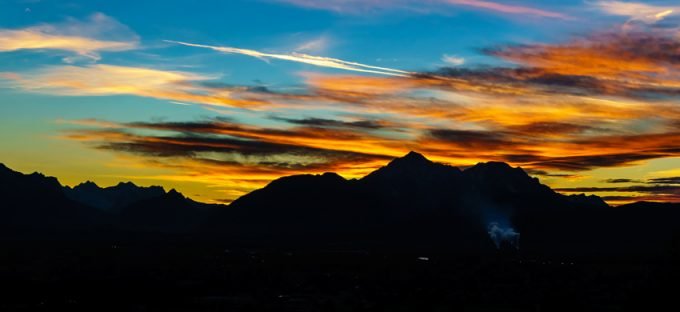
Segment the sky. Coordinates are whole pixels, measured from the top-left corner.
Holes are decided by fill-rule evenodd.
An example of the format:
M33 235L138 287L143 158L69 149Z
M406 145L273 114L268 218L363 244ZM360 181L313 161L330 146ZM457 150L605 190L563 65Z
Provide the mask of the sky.
M0 161L15 170L48 174L71 186L89 180L106 187L123 181L174 188L200 202L227 203L282 176L333 171L347 178L358 178L413 150L432 160L464 168L483 161L502 161L521 167L554 189L567 194L597 194L613 205L636 201L680 201L680 5L677 1L539 0L298 0L112 1L0 0Z

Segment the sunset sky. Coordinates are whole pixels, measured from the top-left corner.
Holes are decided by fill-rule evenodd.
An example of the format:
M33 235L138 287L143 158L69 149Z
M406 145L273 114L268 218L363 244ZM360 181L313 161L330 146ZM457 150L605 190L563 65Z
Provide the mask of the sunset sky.
M519 166L560 192L598 194L614 205L637 200L680 201L680 2L675 1L523 0L208 0L204 1L0 0L0 161L15 170L53 175L69 186L90 180L106 187L124 181L175 188L197 201L226 203L283 175L334 171L347 178L358 178L413 149L432 160L462 167L485 161L503 161Z

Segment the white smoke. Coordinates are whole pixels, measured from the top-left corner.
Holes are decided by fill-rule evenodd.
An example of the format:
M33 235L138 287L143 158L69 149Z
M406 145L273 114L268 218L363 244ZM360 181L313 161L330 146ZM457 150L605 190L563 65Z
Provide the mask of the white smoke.
M488 226L488 233L490 237L493 241L497 248L500 248L502 243L505 242L516 249L519 249L520 233L516 232L513 228L509 227L505 227L501 226L499 222L491 222Z

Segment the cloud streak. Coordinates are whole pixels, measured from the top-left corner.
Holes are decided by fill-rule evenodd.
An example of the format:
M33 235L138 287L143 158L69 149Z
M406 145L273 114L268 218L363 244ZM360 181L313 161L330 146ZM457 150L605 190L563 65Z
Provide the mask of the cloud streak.
M372 12L378 10L406 10L421 13L433 13L440 12L449 7L466 7L511 15L519 15L546 18L571 19L570 17L562 13L520 5L508 4L484 0L423 0L419 1L415 0L326 0L322 1L312 0L277 0L283 2L302 7L317 9L328 10L343 13L354 13L352 14Z
M539 9L525 6L505 4L490 1L480 0L443 0L443 2L456 5L468 6L488 10L509 14L525 15L530 16L535 16L549 18L570 19L568 16L561 13Z
M167 42L193 47L203 48L230 54L239 54L264 59L275 59L307 64L316 66L351 71L377 74L384 75L405 77L411 74L411 72L395 69L368 65L355 62L346 61L334 58L315 56L301 53L281 54L266 53L254 50L197 44L168 40L164 40Z

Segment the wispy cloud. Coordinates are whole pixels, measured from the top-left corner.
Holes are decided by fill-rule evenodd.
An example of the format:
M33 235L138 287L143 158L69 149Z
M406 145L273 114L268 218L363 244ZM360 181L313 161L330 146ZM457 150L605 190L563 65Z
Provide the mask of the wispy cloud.
M248 107L253 108L267 103L264 98L268 95L250 91L243 88L212 87L202 84L217 77L177 71L170 71L139 67L135 67L96 64L85 66L53 66L34 72L22 75L7 73L2 76L12 84L27 91L32 92L71 96L133 95L166 100L176 103L195 103L218 106L239 107Z
M21 29L0 29L0 52L23 50L38 50L36 49L69 51L95 61L101 58L99 52L106 51L122 51L134 49L138 46L139 38L128 28L114 19L101 13L97 13L82 21L74 19L70 19L63 23L51 24L43 24ZM65 61L74 61L69 56Z
M655 23L662 20L671 15L675 15L680 13L680 6L663 6L637 2L609 1L596 1L591 3L591 5L607 14L628 17L632 21L638 21L646 23Z
M408 76L410 72L397 69L388 68L369 65L332 58L326 57L308 55L302 53L280 54L265 53L260 51L228 47L214 46L181 42L177 41L165 40L167 42L194 47L204 48L230 54L238 54L250 56L262 59L276 59L301 63L322 67L332 68L350 71L370 73L393 76Z
M635 32L631 33L607 32L597 34L556 45L520 45L503 47L499 49L491 49L486 52L496 56L528 66L539 68L546 72L563 75L588 76L595 78L604 78L625 84L626 81L650 87L677 86L678 80L677 70L680 63L679 58L680 41L676 35L669 35L662 32ZM574 63L575 58L580 61Z
M519 5L505 4L490 1L480 0L442 0L445 2L456 5L462 5L467 6L510 14L544 17L549 18L570 19L567 15L561 13L524 6Z
M277 1L289 3L298 6L316 9L330 10L342 13L354 13L352 14L371 12L377 10L406 10L423 13L431 13L442 12L442 9L448 6L455 7L467 7L512 15L520 15L547 18L571 19L568 15L561 13L532 7L513 4L507 4L484 0L427 0L423 1L417 0L326 0L322 1L318 0L277 0Z
M371 12L376 10L395 9L404 9L421 11L427 11L422 8L420 9L412 5L414 1L410 0L329 0L325 1L321 0L271 0L273 1L286 3L297 6L307 8L332 11L340 13L349 13L354 14ZM430 4L429 1L424 4Z
M296 52L303 52L307 53L312 52L318 52L323 51L327 49L329 45L329 38L326 36L322 36L300 43L295 49Z
M453 55L449 55L445 54L442 57L442 61L449 65L455 66L459 66L464 64L465 63L465 59L464 58Z

